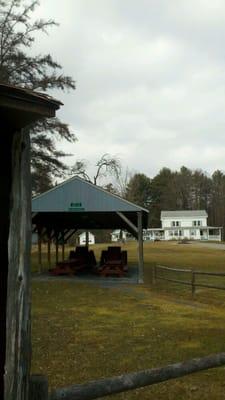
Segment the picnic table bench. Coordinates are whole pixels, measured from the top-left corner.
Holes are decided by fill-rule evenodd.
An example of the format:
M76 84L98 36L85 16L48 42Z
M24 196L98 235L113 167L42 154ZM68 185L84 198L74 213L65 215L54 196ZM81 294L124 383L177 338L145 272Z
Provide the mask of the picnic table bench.
M110 276L116 276L121 277L126 275L128 270L127 263L127 251L121 251L121 247L117 246L110 246L109 245L108 250L103 250L101 256L99 271L100 275L105 277Z
M49 270L50 274L53 275L73 275L80 271L85 270L89 270L93 268L96 264L96 261L95 256L93 250L89 250L87 246L77 246L75 250L70 251L69 259L64 261L58 262L55 268Z

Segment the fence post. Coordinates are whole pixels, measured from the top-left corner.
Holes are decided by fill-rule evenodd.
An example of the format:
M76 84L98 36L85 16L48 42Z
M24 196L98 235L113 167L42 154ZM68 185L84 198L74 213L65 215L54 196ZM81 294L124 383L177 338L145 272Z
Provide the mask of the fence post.
M152 274L152 283L155 284L156 284L156 270L157 266L155 265L153 265Z
M29 400L48 400L48 380L46 376L42 375L33 375L30 377L29 392Z
M192 293L192 297L194 297L195 291L195 273L192 269L191 274L192 274L191 278L193 279L191 279Z

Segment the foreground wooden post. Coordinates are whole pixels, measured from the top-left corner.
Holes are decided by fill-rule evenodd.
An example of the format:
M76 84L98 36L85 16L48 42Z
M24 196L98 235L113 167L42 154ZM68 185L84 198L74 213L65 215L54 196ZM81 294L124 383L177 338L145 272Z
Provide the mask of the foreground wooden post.
M2 189L0 199L0 213L1 217L0 230L0 251L1 257L0 280L0 399L4 398L4 372L6 353L6 317L7 291L8 269L8 241L9 231L10 209L10 201L12 166L11 154L13 134L5 135L3 131L7 131L7 127L1 126L3 133L0 136L0 172L1 170L0 180Z
M30 174L30 147L29 134L19 132L14 135L13 142L12 163L13 167L12 174L11 201L13 205L10 212L10 225L8 249L9 253L8 266L8 291L9 295L7 301L7 318L6 329L10 334L7 335L6 357L5 368L5 400L26 399L28 395L28 385L30 365L31 344L30 339L30 256L31 234L31 197Z
M143 371L121 375L112 378L102 379L97 381L93 381L86 384L74 385L66 388L54 390L51 395L50 400L90 400L100 398L109 395L140 388L184 376L197 372L212 368L219 367L225 365L225 353L215 354L201 358L197 358L179 363L171 364L161 368L148 369Z
M27 126L44 117L55 117L55 110L61 106L59 102L44 95L36 93L7 84L0 83L0 180L1 184L0 209L1 220L0 227L0 254L1 258L0 279L0 400L28 400L29 390L30 360L31 351L30 328L30 256L31 234L31 196L30 173L30 146L29 133L24 131Z

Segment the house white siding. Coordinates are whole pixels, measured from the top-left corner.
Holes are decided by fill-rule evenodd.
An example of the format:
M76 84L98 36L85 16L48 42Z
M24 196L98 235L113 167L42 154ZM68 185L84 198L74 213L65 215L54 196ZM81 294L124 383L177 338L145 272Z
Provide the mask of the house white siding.
M143 232L143 240L154 240L158 239L163 240L179 240L183 239L196 240L210 240L221 241L222 237L221 236L222 227L212 227L207 225L207 220L208 216L205 210L185 210L181 211L161 211L161 228L148 229Z
M176 228L183 227L192 227L201 226L206 227L207 225L207 217L168 217L170 218L164 217L161 218L162 228L178 227Z

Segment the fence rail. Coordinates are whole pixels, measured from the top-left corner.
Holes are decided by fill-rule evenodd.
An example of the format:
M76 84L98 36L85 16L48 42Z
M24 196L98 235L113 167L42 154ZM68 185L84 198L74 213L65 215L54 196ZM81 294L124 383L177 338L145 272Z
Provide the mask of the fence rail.
M165 266L159 265L155 265L153 268L153 284L155 284L157 280L163 280L180 284L187 285L191 286L192 290L192 297L195 293L196 289L196 287L200 287L211 288L221 290L225 290L225 286L220 286L208 283L202 283L196 282L196 276L208 276L225 277L225 273L219 272L213 272L201 271L190 269L172 268ZM169 278L165 276L160 275L157 273L161 270L162 271L163 270L169 272L183 273L187 273L190 274L190 280L185 280L173 278Z
M114 394L136 389L177 378L201 371L213 368L220 367L225 365L225 353L214 354L201 358L197 358L183 362L169 365L159 368L150 369L99 380L94 381L84 384L73 385L71 386L55 390L51 393L50 400L91 400Z

